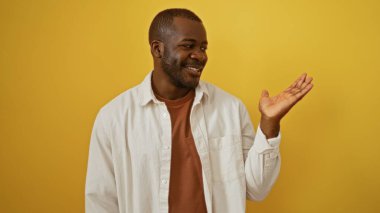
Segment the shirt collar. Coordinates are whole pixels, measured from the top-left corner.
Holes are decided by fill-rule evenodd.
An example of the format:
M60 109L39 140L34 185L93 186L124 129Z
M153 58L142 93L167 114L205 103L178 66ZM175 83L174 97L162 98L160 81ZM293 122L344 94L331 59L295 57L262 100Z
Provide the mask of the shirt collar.
M146 76L143 81L139 86L139 93L138 93L140 104L143 106L147 105L151 100L155 103L160 103L160 102L155 96L152 87L151 80L153 71L150 71ZM195 90L195 93L194 104L196 104L200 103L205 94L205 97L208 97L208 91L206 86L204 82L200 80L198 85Z

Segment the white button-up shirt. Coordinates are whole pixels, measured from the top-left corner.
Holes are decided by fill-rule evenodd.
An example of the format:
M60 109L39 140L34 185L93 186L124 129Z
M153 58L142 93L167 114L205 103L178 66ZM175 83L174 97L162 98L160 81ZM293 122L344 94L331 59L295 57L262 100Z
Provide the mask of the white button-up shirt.
M85 193L86 213L104 212L111 213L124 213L128 212L139 213L167 213L170 176L172 132L170 116L165 104L157 100L151 89L151 71L141 84L124 92L102 107L96 118L91 135ZM271 189L279 174L281 161L279 150L281 133L275 138L267 140L259 127L255 134L249 115L243 103L238 99L218 88L208 83L200 81L196 89L190 117L191 130L200 159L202 167L204 194L208 213L236 213L245 212L246 198L259 201L264 199Z

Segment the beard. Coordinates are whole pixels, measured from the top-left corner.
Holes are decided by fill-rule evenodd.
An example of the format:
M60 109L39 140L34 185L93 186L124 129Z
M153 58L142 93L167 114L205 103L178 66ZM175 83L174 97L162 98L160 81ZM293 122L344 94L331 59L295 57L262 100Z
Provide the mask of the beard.
M178 59L170 59L166 50L161 60L161 67L164 72L168 75L170 80L175 86L179 88L194 89L198 86L199 82L199 78L194 78L189 76L184 69L185 66L190 64L194 65L195 64L203 67L203 63L195 61L191 62L186 62L185 60L182 64Z

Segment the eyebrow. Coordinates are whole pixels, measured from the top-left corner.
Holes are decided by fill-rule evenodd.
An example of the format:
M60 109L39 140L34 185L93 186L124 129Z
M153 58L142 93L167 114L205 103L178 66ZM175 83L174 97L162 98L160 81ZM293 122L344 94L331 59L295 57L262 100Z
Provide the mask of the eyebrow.
M192 42L196 42L196 40L194 39L188 38L184 38L186 39L181 40L181 42L186 42L187 41ZM202 44L206 44L207 46L208 42L207 41L203 41Z

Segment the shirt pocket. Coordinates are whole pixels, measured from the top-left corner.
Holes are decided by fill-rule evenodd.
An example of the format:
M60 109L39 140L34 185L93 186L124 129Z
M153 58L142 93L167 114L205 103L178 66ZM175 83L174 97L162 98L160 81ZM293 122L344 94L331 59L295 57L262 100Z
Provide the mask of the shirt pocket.
M244 164L242 148L242 140L240 136L224 136L216 138L209 139L209 145L211 166L212 176L214 182L226 182L234 180L244 175Z

